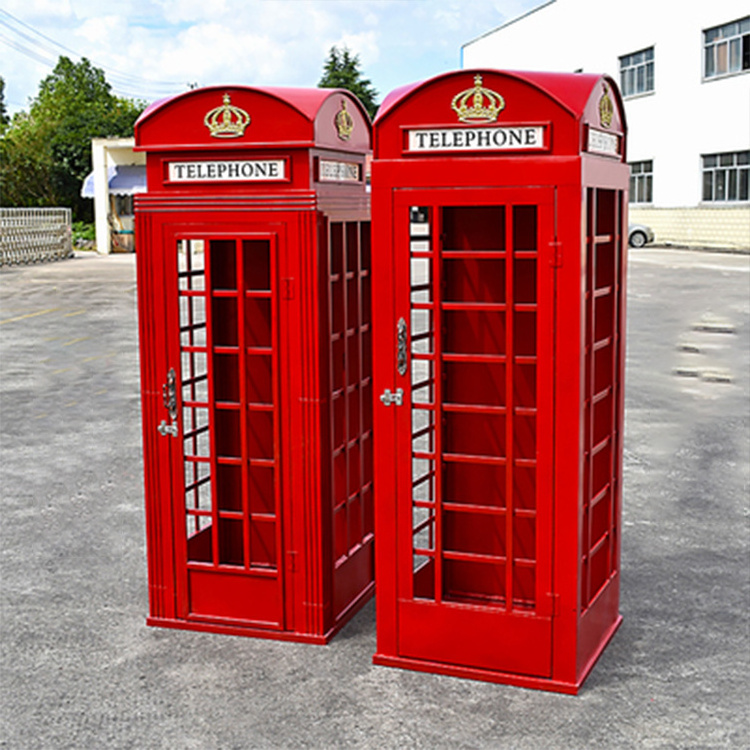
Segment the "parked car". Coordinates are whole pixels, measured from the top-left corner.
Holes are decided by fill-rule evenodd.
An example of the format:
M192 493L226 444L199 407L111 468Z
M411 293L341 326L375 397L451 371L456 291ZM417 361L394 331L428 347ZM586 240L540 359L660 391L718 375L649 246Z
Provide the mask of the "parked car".
M641 248L646 244L654 241L655 236L653 230L647 226L639 224L630 224L628 238L630 247Z

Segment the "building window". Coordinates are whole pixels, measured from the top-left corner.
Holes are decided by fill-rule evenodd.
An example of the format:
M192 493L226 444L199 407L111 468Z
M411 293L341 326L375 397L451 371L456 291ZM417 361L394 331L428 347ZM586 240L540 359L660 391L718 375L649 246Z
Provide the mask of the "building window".
M704 31L704 78L710 78L738 73L750 69L750 16L742 19Z
M652 47L635 53L620 57L620 78L622 95L627 97L652 92L654 91L654 48Z
M718 202L749 201L750 169L750 150L744 151L706 155L702 156L703 164L703 201Z
M630 203L652 203L653 175L653 161L630 162L630 182L629 199Z

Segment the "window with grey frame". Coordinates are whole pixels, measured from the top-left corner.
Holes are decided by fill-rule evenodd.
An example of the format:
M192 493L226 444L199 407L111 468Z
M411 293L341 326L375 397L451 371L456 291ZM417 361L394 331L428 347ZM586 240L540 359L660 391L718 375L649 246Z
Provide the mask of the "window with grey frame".
M719 26L704 31L704 63L703 72L706 79L736 74L750 69L750 15L741 19Z
M630 178L629 203L651 203L653 199L653 160L630 162Z
M746 201L750 200L750 150L744 151L702 155L702 167L703 179L702 200L708 202L725 202Z
M650 47L634 53L620 57L620 76L621 90L624 97L633 96L653 92L655 88L654 61L654 48Z

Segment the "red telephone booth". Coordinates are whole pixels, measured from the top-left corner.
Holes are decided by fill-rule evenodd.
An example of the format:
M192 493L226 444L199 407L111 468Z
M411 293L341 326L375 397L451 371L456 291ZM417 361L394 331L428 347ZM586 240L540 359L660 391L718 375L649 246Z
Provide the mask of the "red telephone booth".
M372 178L374 259L373 284L377 305L374 323L377 614L378 635L375 663L575 694L618 626L623 407L625 273L629 171L625 161L625 119L617 87L607 76L461 70L397 90L384 100L375 124Z
M326 642L373 593L372 394L370 367L370 227L364 163L372 142L369 118L357 99L344 90L256 88L233 86L194 90L150 107L135 125L136 149L147 152L147 192L137 197L138 273L150 624L321 643Z

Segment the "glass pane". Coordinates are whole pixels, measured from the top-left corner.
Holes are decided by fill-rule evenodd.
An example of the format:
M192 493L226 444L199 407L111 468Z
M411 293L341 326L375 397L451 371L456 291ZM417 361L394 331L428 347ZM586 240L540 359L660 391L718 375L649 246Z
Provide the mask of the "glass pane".
M716 46L716 51L717 55L716 60L716 74L726 73L728 68L728 45L725 41Z
M715 179L714 188L715 186L714 200L721 201L726 199L726 170L717 170L715 173Z
M707 201L713 200L713 185L712 172L708 171L703 173L703 191L702 200Z
M730 44L729 67L729 71L739 71L741 63L741 38L736 38L731 40Z
M750 179L750 170L746 169L739 170L739 180L738 199L742 201L747 201L749 197L748 192L748 187Z
M727 198L729 200L737 200L737 176L738 178L737 170L733 169L728 171Z
M705 53L705 76L708 77L715 76L715 69L714 48L715 47L711 46L706 48Z
M637 68L637 93L643 93L646 89L646 84L645 67L641 66L642 67Z

